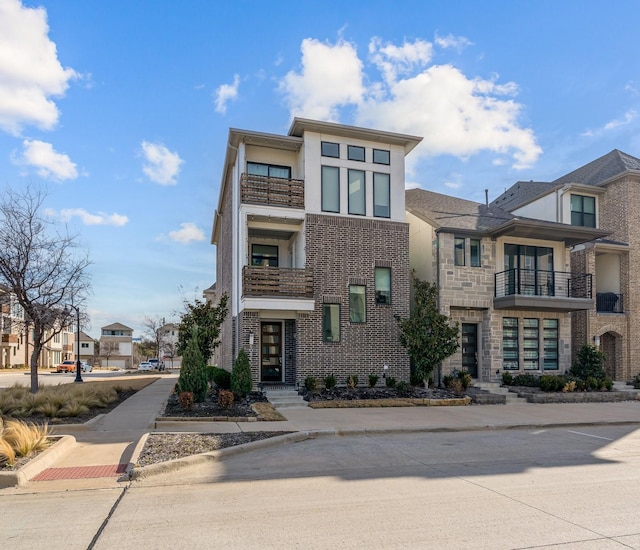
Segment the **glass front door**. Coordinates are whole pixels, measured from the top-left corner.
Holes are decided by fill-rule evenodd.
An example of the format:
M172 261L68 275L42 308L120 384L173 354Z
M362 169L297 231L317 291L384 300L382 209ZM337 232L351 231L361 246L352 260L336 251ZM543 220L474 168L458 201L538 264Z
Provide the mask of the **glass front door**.
M264 322L261 325L261 381L266 382L282 382L282 323Z
M472 324L462 323L462 368L468 372L474 378L478 378L478 366L477 353L478 349L477 344L477 324Z

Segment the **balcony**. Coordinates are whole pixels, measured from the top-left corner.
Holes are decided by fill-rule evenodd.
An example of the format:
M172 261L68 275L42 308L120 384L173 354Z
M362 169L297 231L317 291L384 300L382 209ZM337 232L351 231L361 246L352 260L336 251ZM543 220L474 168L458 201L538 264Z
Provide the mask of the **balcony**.
M599 313L624 313L623 300L623 295L621 294L610 292L596 293L596 311Z
M511 269L495 274L495 288L494 307L498 309L510 309L552 311L576 311L592 309L594 305L592 293L592 274L584 274L522 269Z
M243 297L313 298L313 279L311 270L304 269L258 266L243 266Z
M252 204L273 206L290 208L303 209L305 200L304 193L304 180L289 179L252 175L246 173L241 175L241 202L245 204Z
M14 334L2 334L1 337L1 343L4 344L17 344L19 341L19 336Z

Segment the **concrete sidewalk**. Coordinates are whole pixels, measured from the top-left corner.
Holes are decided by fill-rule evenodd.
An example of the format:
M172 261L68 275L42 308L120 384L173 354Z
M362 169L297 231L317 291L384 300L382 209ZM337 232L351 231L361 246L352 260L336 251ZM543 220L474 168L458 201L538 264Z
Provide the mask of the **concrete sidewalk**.
M133 466L137 444L145 434L155 431L215 433L266 431L318 432L344 434L425 431L452 431L592 425L607 424L640 424L640 401L609 403L483 405L431 407L316 409L306 408L280 410L287 420L279 422L185 422L163 423L162 431L155 428L155 419L161 411L177 379L177 375L169 373L137 393L111 412L84 425L67 425L56 428L55 433L75 436L75 442L38 476L28 482L29 490L44 491L112 487L128 483L128 477L122 474Z

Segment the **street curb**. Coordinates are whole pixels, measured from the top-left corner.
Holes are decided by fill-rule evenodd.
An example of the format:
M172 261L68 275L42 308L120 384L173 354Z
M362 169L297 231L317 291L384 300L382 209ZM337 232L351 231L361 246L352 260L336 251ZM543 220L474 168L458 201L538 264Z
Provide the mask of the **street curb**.
M67 454L76 442L75 436L67 435L54 436L50 439L58 439L52 445L26 464L15 471L0 472L0 489L5 488L24 485L31 479L41 472L50 467L57 462L59 458Z

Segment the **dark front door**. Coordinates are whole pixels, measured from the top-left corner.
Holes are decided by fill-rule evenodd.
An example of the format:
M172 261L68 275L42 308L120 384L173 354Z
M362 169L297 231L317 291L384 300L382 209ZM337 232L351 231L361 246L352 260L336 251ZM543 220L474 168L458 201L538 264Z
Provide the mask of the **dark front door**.
M472 324L462 323L462 368L470 373L473 378L478 378L478 368L477 353L478 349L477 344L477 324Z
M266 382L280 382L283 380L282 375L282 323L264 322L261 325L261 381Z

